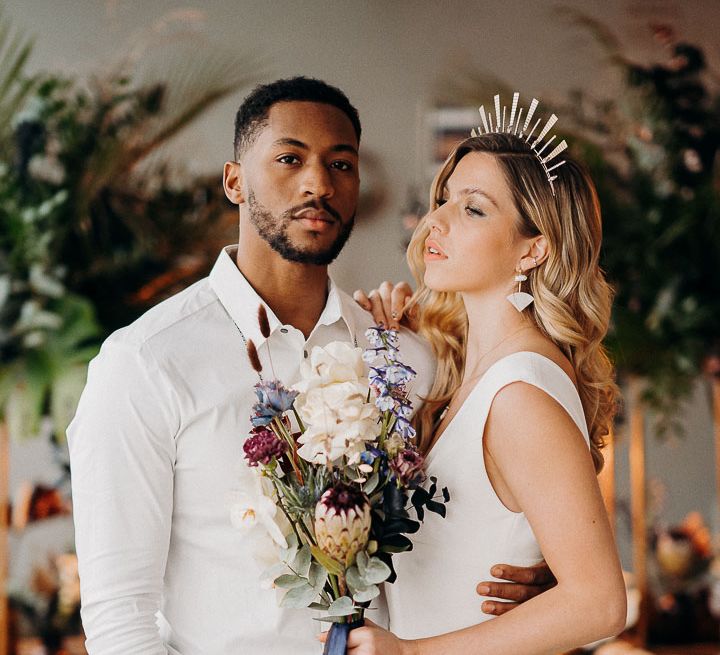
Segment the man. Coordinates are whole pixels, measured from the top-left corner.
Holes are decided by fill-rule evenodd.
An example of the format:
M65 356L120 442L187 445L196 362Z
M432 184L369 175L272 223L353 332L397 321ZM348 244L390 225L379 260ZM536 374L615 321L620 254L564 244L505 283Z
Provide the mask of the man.
M262 569L254 557L252 541L231 527L228 508L233 495L251 486L254 475L241 457L257 378L248 361L244 344L253 339L266 370L289 384L297 380L299 365L312 347L341 339L364 345L364 332L373 319L330 281L326 266L337 256L352 230L359 195L358 150L361 129L357 113L342 92L317 80L293 78L257 88L242 104L236 117L235 160L224 165L224 188L229 199L239 207L239 242L222 251L209 277L155 307L131 325L111 335L90 367L87 386L69 432L77 544L83 603L82 612L89 654L243 653L268 655L318 653L317 626L307 611L279 609L275 591L261 589L257 579ZM434 368L426 344L405 330L400 338L403 357L419 371L415 395L427 392ZM264 340L256 321L258 305L266 305L272 333Z

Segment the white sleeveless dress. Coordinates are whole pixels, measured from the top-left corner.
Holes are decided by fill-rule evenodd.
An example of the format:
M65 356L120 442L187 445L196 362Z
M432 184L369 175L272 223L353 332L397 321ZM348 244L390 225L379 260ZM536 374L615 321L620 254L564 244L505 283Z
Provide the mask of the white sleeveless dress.
M528 383L544 391L563 407L574 421L589 445L589 437L582 404L574 384L562 368L546 357L532 352L517 352L500 359L489 368L473 389L428 455L426 463L427 473L438 477L438 487L447 486L451 495L445 519L433 513L426 513L425 521L419 532L411 536L415 549L392 558L399 577L395 583L385 585L391 629L400 638L422 638L464 628L493 618L480 610L485 599L476 593L476 584L482 580L493 580L489 568L498 563L526 566L538 563L543 557L525 514L512 512L504 506L494 491L485 468L482 443L485 424L493 399L502 388L516 381Z

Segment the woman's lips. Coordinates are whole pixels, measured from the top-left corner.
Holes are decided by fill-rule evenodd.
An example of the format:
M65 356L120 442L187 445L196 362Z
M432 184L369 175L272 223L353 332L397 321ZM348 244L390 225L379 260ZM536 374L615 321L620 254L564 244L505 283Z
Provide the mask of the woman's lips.
M426 240L425 244L424 257L425 261L431 261L442 260L447 259L447 257L442 249L436 241L432 240Z

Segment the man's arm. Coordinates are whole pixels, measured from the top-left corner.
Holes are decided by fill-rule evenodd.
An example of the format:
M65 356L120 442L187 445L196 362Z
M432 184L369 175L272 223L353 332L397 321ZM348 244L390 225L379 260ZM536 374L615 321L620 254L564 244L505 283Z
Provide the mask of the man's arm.
M81 585L82 617L90 655L141 653L145 655L165 655L167 651L159 635L155 615L159 608L170 535L173 495L174 447L178 424L176 406L161 372L145 348L126 345L111 337L91 364L87 383L76 415L68 431L71 464L74 516Z
M491 575L509 582L485 581L478 583L476 590L479 595L499 598L505 601L483 601L481 608L484 613L499 616L513 609L522 603L535 597L557 585L555 577L545 561L531 567L520 567L504 564L495 565L491 570Z

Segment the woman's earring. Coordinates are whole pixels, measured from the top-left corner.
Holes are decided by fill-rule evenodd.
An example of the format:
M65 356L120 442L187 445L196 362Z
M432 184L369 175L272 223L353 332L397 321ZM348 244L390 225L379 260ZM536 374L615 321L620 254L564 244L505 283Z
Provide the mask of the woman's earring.
M514 279L518 284L517 291L507 296L507 300L513 305L518 312L521 312L531 304L534 300L532 295L521 290L522 286L522 283L528 279L526 275L522 271L521 267L519 265Z

